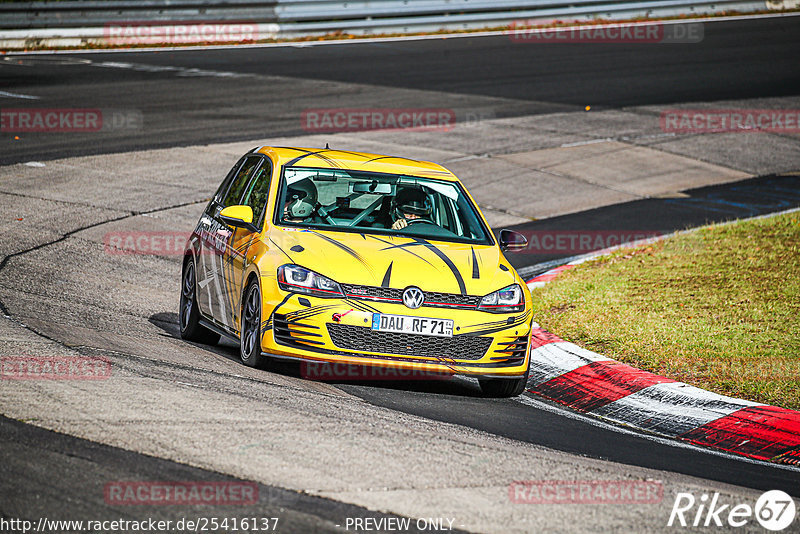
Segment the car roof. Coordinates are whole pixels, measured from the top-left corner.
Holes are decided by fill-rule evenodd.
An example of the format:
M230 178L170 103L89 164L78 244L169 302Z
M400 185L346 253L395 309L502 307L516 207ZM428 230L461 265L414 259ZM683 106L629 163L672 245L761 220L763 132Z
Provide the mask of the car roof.
M255 152L271 156L281 166L292 166L342 169L406 175L435 178L451 181L459 181L452 172L438 164L426 161L420 161L402 157L338 150L326 148L280 147L263 146L255 150Z

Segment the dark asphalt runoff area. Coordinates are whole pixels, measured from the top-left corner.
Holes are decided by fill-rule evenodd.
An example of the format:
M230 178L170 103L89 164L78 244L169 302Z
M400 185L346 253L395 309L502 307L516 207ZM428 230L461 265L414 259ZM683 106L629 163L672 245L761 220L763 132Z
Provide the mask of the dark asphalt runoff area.
M47 108L82 108L139 112L146 126L109 132L99 138L91 133L62 136L45 133L25 133L16 141L7 133L0 133L0 164L95 154L304 134L300 120L303 109L341 107L376 108L425 105L452 108L458 114L475 110L474 98L495 97L491 112L496 118L579 110L590 104L594 110L637 106L794 95L800 85L800 16L706 23L703 42L691 44L510 44L509 36L478 37L306 46L89 54L73 53L56 56L0 56L0 90L43 98ZM463 101L429 102L393 100L390 90L397 88L463 94ZM37 101L0 98L0 107L42 107ZM341 88L324 83L362 84L355 94L342 94Z
M563 236L576 239L583 235L610 233L622 239L630 240L662 235L703 225L753 217L800 207L800 175L768 175L726 184L690 189L673 198L650 198L612 205L577 213L544 219L511 227L529 237L537 236L538 248L533 248L533 243L529 243L529 249L508 256L510 263L530 277L545 271L560 260L582 254L590 253L603 247L590 246L555 252L546 248L544 236ZM541 264L539 270L530 268Z
M303 108L341 106L340 95L325 83L363 84L352 98L362 108L396 106L386 91L399 88L498 98L493 111L498 118L583 109L587 105L600 109L796 95L800 86L800 16L706 24L703 43L687 45L606 45L508 46L508 36L306 46L90 54L77 52L61 56L0 56L0 90L46 98L46 107L118 109L140 113L148 128L121 129L98 138L89 134L62 135L0 133L0 164L169 147L305 134L298 119ZM800 497L800 472L662 443L628 433L621 433L513 400L486 399L470 381L456 380L444 383L382 384L337 384L340 388L373 404L575 454L668 471L764 490L778 488ZM141 508L120 511L104 502L102 480L232 480L226 476L50 432L0 417L0 492L3 517L79 516L142 516ZM800 176L776 175L687 191L685 196L636 201L519 225L520 231L581 230L645 230L664 233L711 222L778 211L800 205ZM261 485L262 501L242 514L271 515L280 512L291 519L281 531L331 531L345 516L381 516L360 508ZM510 258L517 268L555 259L566 254L523 254ZM33 107L37 101L0 99L1 107ZM151 515L174 519L175 509L153 507ZM213 515L214 510L191 509L192 515ZM298 370L279 366L278 371L293 376ZM452 103L458 113L471 105ZM219 350L233 354L235 348L222 346ZM123 64L98 66L102 62Z

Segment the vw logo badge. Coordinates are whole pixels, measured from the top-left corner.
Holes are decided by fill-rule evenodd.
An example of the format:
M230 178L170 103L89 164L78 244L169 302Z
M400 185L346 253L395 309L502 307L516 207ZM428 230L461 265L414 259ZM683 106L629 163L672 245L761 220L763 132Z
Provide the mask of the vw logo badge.
M411 309L416 309L423 305L425 299L424 294L419 288L412 286L405 289L402 296L403 302L407 307Z

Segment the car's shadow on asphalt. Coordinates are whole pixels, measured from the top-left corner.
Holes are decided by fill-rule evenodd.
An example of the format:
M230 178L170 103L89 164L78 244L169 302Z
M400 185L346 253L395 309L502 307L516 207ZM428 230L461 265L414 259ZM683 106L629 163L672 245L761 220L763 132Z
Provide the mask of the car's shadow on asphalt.
M458 396L463 397L485 397L476 382L468 379L446 376L437 377L433 379L422 379L412 376L408 378L394 380L383 377L375 379L357 379L365 373L364 366L344 366L340 364L332 365L325 368L313 367L316 376L310 376L312 367L305 367L302 363L272 358L262 370L289 377L341 386L350 393L357 395L366 388L371 388L373 396L379 390L415 393ZM219 343L212 345L183 341L192 346L203 349L241 365L238 344L222 336ZM166 337L181 339L180 335L178 314L174 312L160 312L151 315L148 320L152 324L161 329Z

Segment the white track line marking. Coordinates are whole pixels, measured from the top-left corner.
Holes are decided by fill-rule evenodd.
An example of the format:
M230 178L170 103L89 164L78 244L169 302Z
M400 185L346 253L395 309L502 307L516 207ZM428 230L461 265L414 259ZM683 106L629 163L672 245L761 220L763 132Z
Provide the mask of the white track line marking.
M13 93L4 91L0 91L0 98L4 97L7 98L13 98L24 99L37 100L42 97Z

